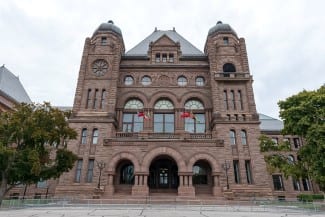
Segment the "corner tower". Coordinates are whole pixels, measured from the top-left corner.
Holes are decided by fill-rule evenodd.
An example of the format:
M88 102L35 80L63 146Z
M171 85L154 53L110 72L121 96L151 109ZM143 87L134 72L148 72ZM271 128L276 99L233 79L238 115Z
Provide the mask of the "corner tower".
M244 38L239 38L234 29L228 24L218 21L216 25L209 30L205 46L205 53L208 57L210 72L211 91L213 106L211 125L212 130L221 140L225 141L225 160L230 162L233 178L232 182L236 185L231 188L231 192L236 195L240 195L244 191L251 192L248 194L253 194L258 191L260 195L270 195L269 182L265 162L261 153L258 140L260 133L259 123L260 123L256 109L252 85L253 79L250 73L245 42Z

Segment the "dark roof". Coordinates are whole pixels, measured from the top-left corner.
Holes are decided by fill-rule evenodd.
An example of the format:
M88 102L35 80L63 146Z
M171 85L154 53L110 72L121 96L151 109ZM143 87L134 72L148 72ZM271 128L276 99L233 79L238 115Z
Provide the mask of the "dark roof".
M260 113L259 115L260 123L261 121L260 128L263 131L281 131L283 129L284 125L283 126L283 121L276 119L266 115Z
M124 54L127 56L147 56L147 53L149 49L149 46L150 42L154 42L158 39L164 35L165 35L175 42L179 42L180 43L180 47L183 56L204 56L204 53L197 48L179 34L174 30L165 30L167 31L161 30L155 30L154 32L137 45Z
M211 35L217 32L218 33L229 33L234 34L237 38L237 35L233 28L228 24L225 24L220 21L218 21L216 25L211 28L210 29L208 33L208 35Z
M12 73L4 66L4 65L0 67L0 91L1 91L19 103L30 103L32 102L24 88L20 81L18 77L17 77Z
M122 36L122 32L120 28L116 26L112 20L110 20L106 23L103 23L97 28L93 34L94 35L99 32L113 32L119 34L121 36Z

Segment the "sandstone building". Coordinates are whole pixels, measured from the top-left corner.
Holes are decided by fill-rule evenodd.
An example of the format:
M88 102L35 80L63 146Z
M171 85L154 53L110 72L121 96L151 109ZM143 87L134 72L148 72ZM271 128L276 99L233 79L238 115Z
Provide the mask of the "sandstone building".
M174 30L156 30L132 49L126 52L120 28L110 21L100 25L91 37L86 39L82 57L70 124L79 134L78 139L68 142L68 148L76 153L79 157L73 170L61 176L55 191L56 196L74 196L84 198L110 198L121 195L132 196L145 196L158 194L173 195L192 198L209 195L214 198L272 197L274 195L284 196L283 189L274 188L272 177L267 173L265 161L260 151L258 138L261 134L260 119L256 109L252 85L253 79L249 68L245 40L239 37L230 25L219 22L209 30L203 53ZM268 124L263 131L273 133Z

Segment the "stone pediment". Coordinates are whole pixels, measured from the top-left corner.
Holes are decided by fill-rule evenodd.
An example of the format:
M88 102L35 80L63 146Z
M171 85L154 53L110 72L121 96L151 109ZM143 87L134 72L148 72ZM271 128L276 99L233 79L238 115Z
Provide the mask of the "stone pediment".
M163 35L155 41L154 41L152 45L155 46L177 46L177 43L175 42L165 34Z

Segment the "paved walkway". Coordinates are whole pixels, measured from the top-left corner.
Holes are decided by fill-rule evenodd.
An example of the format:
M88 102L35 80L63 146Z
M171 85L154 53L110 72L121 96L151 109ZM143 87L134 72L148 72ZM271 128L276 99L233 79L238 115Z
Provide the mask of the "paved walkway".
M325 212L316 212L312 210L302 210L296 207L273 207L251 206L210 206L174 205L143 205L115 205L93 206L75 206L69 207L65 206L47 207L33 207L18 209L0 209L0 217L281 217L296 216L294 217L306 216L325 217Z

